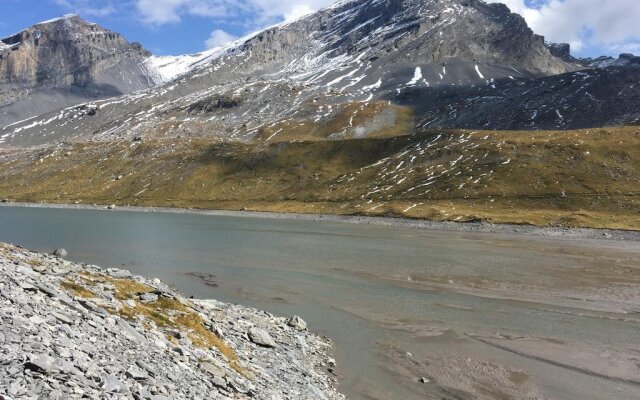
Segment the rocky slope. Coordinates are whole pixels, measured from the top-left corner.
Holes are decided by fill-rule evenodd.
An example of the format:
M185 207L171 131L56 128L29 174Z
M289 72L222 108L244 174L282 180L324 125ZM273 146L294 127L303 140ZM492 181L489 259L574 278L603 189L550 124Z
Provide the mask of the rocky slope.
M276 317L264 312L210 300L188 300L158 281L130 275L127 271L75 264L57 257L30 252L12 245L0 244L0 319L3 328L0 336L0 398L39 398L62 399L88 398L117 399L269 399L342 399L327 372L333 362L328 355L332 345L327 340L308 332L303 320L296 317L288 319Z
M500 79L515 80L524 85L538 77L573 71L576 67L552 55L542 39L528 28L523 18L510 12L506 7L477 0L353 0L339 2L328 8L295 21L273 27L223 47L198 55L173 58L150 58L143 64L154 82L163 81L181 73L176 80L145 92L95 104L100 111L76 125L77 110L70 108L10 126L0 132L5 143L15 145L39 144L74 136L87 138L96 134L107 139L124 134L139 135L161 133L176 136L186 131L217 136L232 140L254 138L263 128L287 121L323 121L355 103L367 104L378 99L394 101L407 89L432 89L438 92L451 88L500 87ZM394 120L394 112L387 109L380 118ZM358 130L376 131L377 122Z
M301 129L306 135L339 138L375 136L384 131L408 131L429 127L488 129L568 129L638 123L638 88L635 82L640 74L640 68L631 64L589 65L572 58L568 45L550 45L528 28L523 18L499 4L487 4L479 0L352 0L339 2L328 8L295 21L273 27L204 53L178 57L150 57L143 63L153 82L171 82L136 93L68 108L15 124L0 130L0 143L18 147L45 144L62 140L110 140L121 137L183 137L205 136L228 140L272 140L279 136L298 136ZM398 112L397 106L405 106L409 113Z
M85 21L75 15L68 15L63 17L37 24L14 35L1 40L0 55L0 125L6 124L92 99L116 96L150 87L158 83L152 79L144 63L151 54L136 43L130 43L121 35Z

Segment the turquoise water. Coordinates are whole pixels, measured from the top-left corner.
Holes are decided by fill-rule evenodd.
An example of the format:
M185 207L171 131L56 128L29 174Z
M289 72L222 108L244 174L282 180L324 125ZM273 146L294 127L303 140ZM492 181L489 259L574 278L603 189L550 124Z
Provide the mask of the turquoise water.
M439 328L461 338L468 332L507 332L588 344L604 344L622 348L640 345L640 324L634 320L600 318L602 313L587 311L577 313L571 299L558 301L551 294L564 290L605 287L617 284L608 271L611 265L624 269L640 266L640 249L636 243L552 239L425 230L395 227L309 221L181 214L0 207L0 240L47 252L63 246L74 261L125 268L137 274L160 278L188 295L254 306L281 315L301 315L312 329L335 340L342 390L355 399L374 398L423 399L425 394L394 373L383 353L390 346L417 354L429 351L422 330ZM560 371L551 374L540 364L476 345L455 346L455 342L438 343L438 349L484 357L525 370L538 388L551 398L589 398L620 389L619 398L640 393L632 386L628 388L573 372ZM188 272L203 272L214 275L218 286L207 286Z

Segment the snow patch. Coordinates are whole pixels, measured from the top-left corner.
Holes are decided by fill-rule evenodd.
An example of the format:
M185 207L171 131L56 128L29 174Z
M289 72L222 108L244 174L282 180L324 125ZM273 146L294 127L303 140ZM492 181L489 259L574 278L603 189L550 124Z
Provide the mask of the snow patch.
M407 85L416 85L422 78L422 72L420 67L416 67L415 72L414 70L414 75L411 81L408 82Z

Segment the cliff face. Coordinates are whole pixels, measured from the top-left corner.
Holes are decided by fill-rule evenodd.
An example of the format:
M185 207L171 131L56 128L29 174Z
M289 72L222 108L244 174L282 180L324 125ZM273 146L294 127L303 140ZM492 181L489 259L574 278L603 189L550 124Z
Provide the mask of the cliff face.
M94 83L107 83L109 74L111 70L140 63L151 54L136 43L131 44L122 35L104 29L95 24L89 23L74 15L64 17L35 25L17 34L1 40L5 47L0 50L0 84L9 84L24 87L57 87L84 86ZM109 82L123 91L135 86L143 87L147 85L147 80L142 70L130 72L139 76L138 82L113 81Z
M106 30L95 24L88 23L73 14L64 17L37 24L12 36L1 40L0 55L0 107L0 123L5 123L39 114L83 101L128 93L153 86L156 82L151 79L143 62L151 54L138 44L128 42L122 35Z

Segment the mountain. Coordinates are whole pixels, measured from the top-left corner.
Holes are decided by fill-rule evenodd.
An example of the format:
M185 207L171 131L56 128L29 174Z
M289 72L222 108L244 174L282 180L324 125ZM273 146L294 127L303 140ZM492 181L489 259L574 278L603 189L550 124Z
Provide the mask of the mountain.
M40 143L60 139L73 130L75 137L134 135L158 134L176 136L186 133L196 135L209 134L230 139L260 137L283 124L330 123L340 114L362 102L368 108L374 108L377 115L372 124L326 133L351 136L377 130L395 118L396 110L390 104L403 99L404 92L414 90L445 92L454 87L473 88L484 86L495 88L504 79L527 83L541 77L573 71L576 67L552 55L541 37L534 34L519 15L511 13L507 7L476 0L352 0L339 2L326 9L289 23L281 24L206 53L180 57L152 57L141 63L141 57L131 57L127 65L141 67L139 84L177 79L139 94L87 105L100 111L86 119L82 110L68 109L11 126L0 134L15 145ZM46 24L54 28L73 22L81 26L93 26L73 17ZM183 123L167 122L166 115Z
M203 53L176 57L155 57L118 36L72 16L44 24L60 38L80 28L64 29L69 24L112 36L122 47L121 55L105 65L114 67L106 71L122 71L137 78L106 85L126 94L137 87L143 91L53 112L10 126L0 132L1 141L16 146L46 143L70 137L108 140L120 136L214 136L225 140L318 137L357 137L385 132L407 132L417 127L499 129L572 129L606 125L638 123L636 90L631 82L640 77L640 70L629 65L618 71L591 67L571 57L568 45L550 45L528 28L524 19L501 4L487 4L479 0L348 0L299 19L248 36L230 44ZM95 76L113 76L94 66ZM99 77L80 81L103 82Z
M0 55L0 125L8 124L19 120L90 100L116 96L151 87L156 84L144 63L152 55L137 43L130 43L121 35L102 28L98 25L86 22L76 15L68 15L63 17L40 23L14 35L1 40Z
M595 58L577 58L571 55L571 48L569 43L547 43L546 45L551 54L570 64L578 65L584 68L604 68L613 67L636 66L640 66L640 57L629 53L621 53L618 58L616 58L609 56L603 56Z
M584 62L586 62L588 66L592 67L601 68L605 68L615 66L640 66L640 57L629 53L621 53L618 58L609 57L605 56L594 59L585 59Z
M123 53L108 65L134 73L131 86L118 89L123 94L76 103L80 98L66 97L67 105L0 128L0 196L27 201L78 202L289 211L410 216L420 218L633 228L640 226L637 216L640 166L635 161L640 113L640 68L634 58L583 60L573 58L569 45L548 43L529 29L524 19L503 5L476 0L348 0L290 22L283 23L200 54L159 58L122 39ZM79 90L96 85L109 69L92 67L85 86L67 86L71 80L49 78L22 83L34 88L22 101L32 113L34 93ZM47 23L61 42L74 35L63 27L72 22L91 27L74 16Z

